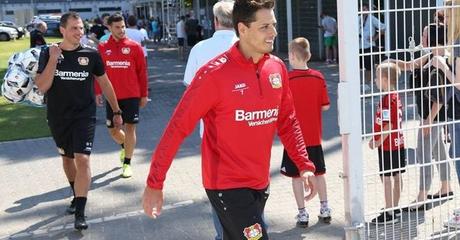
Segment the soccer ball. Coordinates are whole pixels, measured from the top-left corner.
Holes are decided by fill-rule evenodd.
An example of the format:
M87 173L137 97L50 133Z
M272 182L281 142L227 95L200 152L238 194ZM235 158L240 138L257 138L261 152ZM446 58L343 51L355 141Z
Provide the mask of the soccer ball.
M20 66L20 64L19 60L23 58L22 57L23 53L21 52L17 52L19 53L16 53L10 56L10 57L8 61L8 67L10 67L14 65L19 64Z
M29 102L31 104L35 106L43 106L45 105L44 100L44 94L43 94L39 91L37 86L34 84L31 91L26 95L25 100Z
M24 71L34 77L36 74L38 68L38 64L40 52L40 49L35 48L31 48L23 53L21 58L19 60L22 67Z
M2 89L2 93L5 98L10 101L15 103L23 101L26 95L31 91L33 84L32 80L30 78L27 73L26 73L16 66L9 68L9 69L4 77L4 81Z

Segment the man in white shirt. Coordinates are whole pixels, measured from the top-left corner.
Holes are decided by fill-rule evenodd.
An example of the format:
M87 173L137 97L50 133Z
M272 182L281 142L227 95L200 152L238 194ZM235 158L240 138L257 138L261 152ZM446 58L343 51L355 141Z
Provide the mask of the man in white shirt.
M176 27L176 31L178 43L178 56L180 60L184 60L184 45L186 36L185 27L185 16L181 16L179 22L177 22Z
M185 71L184 78L184 83L186 86L190 85L197 71L206 63L222 53L228 50L238 39L234 31L232 19L233 1L218 1L213 7L215 32L211 38L199 42L191 49ZM215 240L222 240L222 227L216 214L213 209L213 220L217 235L216 234ZM202 119L200 122L200 137L203 137L204 127Z
M137 21L135 16L131 15L132 16L129 16L127 20L128 28L126 28L126 36L131 39L139 43L143 48L144 52L144 56L147 62L147 50L145 45L148 40L148 36L146 32L142 33L137 27Z
M376 46L376 40L382 39L386 28L385 24L381 23L378 18L369 13L364 13L363 15L358 17L359 25L359 32L360 40L359 38L360 51L363 55L364 61L360 61L360 67L365 70L365 83L369 83L372 78L370 71L374 69L374 66L378 63L374 53L370 55L369 53L373 52L377 52L381 50L375 48ZM362 11L366 12L370 10L369 4L362 4ZM367 85L365 89L369 88Z
M337 22L334 18L323 12L321 15L321 28L323 29L324 43L326 54L326 62L329 63L336 63L337 61Z

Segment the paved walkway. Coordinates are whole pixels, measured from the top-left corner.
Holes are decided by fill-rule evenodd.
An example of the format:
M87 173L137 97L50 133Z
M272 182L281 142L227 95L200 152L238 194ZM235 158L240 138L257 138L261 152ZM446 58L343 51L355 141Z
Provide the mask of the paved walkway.
M0 238L23 239L157 239L165 240L190 239L213 239L214 231L211 218L210 207L201 183L201 174L199 138L197 131L184 142L168 174L168 179L165 184L165 206L163 214L156 220L150 220L141 213L141 198L149 168L151 154L174 108L185 88L182 84L185 63L177 60L175 49L160 49L153 52L149 61L149 80L151 101L146 108L141 110L141 122L138 127L138 146L132 159L134 175L131 179L122 179L119 175L121 171L118 159L118 146L110 139L104 124L104 114L102 109L98 109L98 121L93 153L91 157L93 179L87 207L88 220L90 227L87 231L79 232L73 230L73 216L65 215L65 209L70 200L70 191L52 140L47 138L0 143ZM278 171L282 154L282 147L277 139L272 150L271 187L271 194L266 207L266 217L268 221L270 238L282 240L313 239L341 239L344 233L343 189L342 182L338 176L342 166L337 120L336 95L338 79L338 67L330 65L319 67L327 77L332 107L324 116L324 147L328 176L329 198L333 213L332 223L328 225L318 222L316 216L319 210L319 202L317 198L307 206L311 216L310 227L306 229L295 228L296 207L291 188L290 179L280 175Z

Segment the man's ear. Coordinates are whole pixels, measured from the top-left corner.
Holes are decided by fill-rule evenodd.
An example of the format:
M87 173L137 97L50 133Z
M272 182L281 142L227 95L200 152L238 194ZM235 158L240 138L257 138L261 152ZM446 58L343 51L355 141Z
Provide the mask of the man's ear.
M247 27L243 22L239 22L237 26L239 27L237 28L239 33L239 35L240 37L245 35L248 29L248 25Z

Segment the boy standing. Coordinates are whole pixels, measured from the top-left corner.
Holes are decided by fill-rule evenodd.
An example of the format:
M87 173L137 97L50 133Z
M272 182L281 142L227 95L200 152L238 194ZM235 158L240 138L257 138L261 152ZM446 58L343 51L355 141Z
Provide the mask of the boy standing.
M316 169L315 173L321 205L319 218L328 224L331 219L331 210L328 206L327 197L326 182L324 176L326 171L321 143L322 133L322 111L328 110L330 106L326 83L324 77L319 71L309 68L307 64L311 56L309 41L302 37L293 40L289 45L289 61L293 70L289 72L289 81L297 116L310 160L314 163ZM292 178L292 185L299 212L297 216L297 227L308 227L309 216L305 209L304 187L297 168L286 151L283 154L283 159L281 169L281 173Z
M400 194L402 190L401 173L405 172L405 159L404 140L402 132L398 131L394 131L400 129L402 121L402 104L397 93L395 93L395 86L400 75L400 71L396 64L388 62L380 64L377 68L375 81L377 86L381 91L386 93L377 107L374 128L374 137L370 140L369 145L370 149L378 148L379 164L379 170L382 181L384 185L385 199L385 209L391 209L399 204ZM380 224L384 224L393 223L399 220L395 217L400 213L399 209L382 212L379 216L373 219L371 223Z

